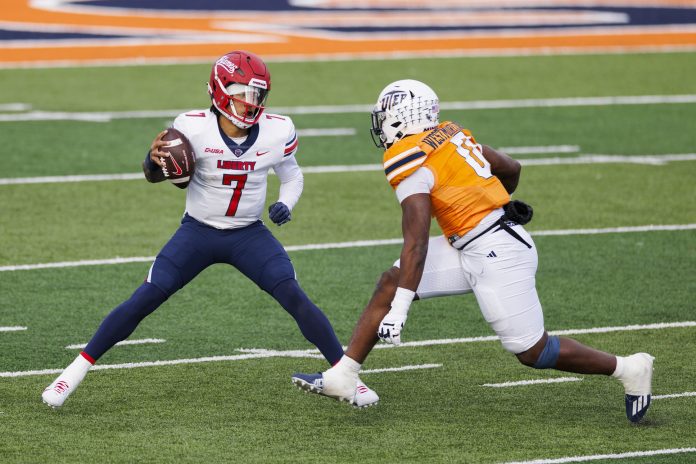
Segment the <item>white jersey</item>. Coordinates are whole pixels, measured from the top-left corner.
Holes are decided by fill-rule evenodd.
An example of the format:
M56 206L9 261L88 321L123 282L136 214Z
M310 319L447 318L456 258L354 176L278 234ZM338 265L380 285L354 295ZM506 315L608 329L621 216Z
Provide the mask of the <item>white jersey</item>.
M209 110L186 112L176 118L172 127L182 132L192 144L196 158L196 167L187 189L186 212L198 221L220 229L240 228L253 223L260 219L265 205L268 173L271 168L277 173L282 183L299 182L299 192L296 187L293 195L284 201L291 210L298 198L302 185L302 175L294 157L298 144L295 128L290 118L274 114L264 113L257 124L251 127L247 138L240 146L221 132L216 115Z

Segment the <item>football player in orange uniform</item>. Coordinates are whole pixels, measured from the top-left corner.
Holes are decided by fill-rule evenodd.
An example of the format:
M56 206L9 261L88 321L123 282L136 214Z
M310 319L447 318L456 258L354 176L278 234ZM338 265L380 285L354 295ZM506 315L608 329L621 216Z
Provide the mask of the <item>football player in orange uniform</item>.
M381 93L372 114L372 133L376 144L384 150L384 171L402 206L403 249L394 266L383 274L371 299L358 322L342 361L321 374L294 374L292 381L303 389L348 402L356 395L358 374L362 364L378 339L398 346L412 300L473 292L485 319L501 340L504 348L514 354L522 364L539 369L552 368L576 373L610 375L619 379L625 387L625 403L628 420L638 422L650 406L653 357L645 352L623 357L595 350L569 338L552 336L545 331L542 310L536 290L537 251L531 236L522 226L531 219L531 207L510 197L517 187L521 165L506 155L476 141L470 132L453 122L439 122L439 101L433 90L424 83L413 80L401 80L388 85ZM431 216L435 217L443 233L441 237L429 238Z

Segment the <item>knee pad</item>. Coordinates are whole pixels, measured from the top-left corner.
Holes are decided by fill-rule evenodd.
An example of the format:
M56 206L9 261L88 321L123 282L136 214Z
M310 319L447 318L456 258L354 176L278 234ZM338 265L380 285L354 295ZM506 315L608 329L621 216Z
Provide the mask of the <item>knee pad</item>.
M162 256L158 256L152 265L147 277L146 282L151 284L160 289L168 297L170 296L180 289L183 285L183 279L178 268L168 257Z
M258 278L251 278L258 286L269 294L273 294L278 285L288 280L295 280L296 277L294 268L289 258L281 256L270 260L265 264Z
M546 369L555 367L560 353L560 339L556 336L548 336L545 347L534 364L533 367L537 369Z

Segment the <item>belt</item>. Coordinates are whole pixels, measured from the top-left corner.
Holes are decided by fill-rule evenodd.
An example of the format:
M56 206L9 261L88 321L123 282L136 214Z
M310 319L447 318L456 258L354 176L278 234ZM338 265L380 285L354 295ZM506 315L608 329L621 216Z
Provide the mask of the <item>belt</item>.
M462 250L468 245L485 234L498 227L498 230L504 230L516 239L531 249L533 247L523 239L517 232L513 230L511 226L519 224L507 218L505 214L503 214L492 224L484 230L469 240L460 245L455 245L462 237L456 234L455 234L447 238L451 246L458 250Z

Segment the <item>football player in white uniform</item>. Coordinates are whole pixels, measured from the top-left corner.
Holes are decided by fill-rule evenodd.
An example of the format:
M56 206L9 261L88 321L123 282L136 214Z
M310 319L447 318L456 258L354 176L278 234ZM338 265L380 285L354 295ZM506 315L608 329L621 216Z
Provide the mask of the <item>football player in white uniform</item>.
M142 320L208 266L217 263L231 264L273 297L295 320L306 339L316 346L332 366L343 357L343 350L326 316L307 296L297 282L293 266L285 250L260 219L265 205L268 173L271 167L280 179L279 200L269 207L269 219L279 226L291 220L291 212L302 192L303 176L295 158L299 141L291 118L264 112L264 105L271 87L270 74L266 65L258 56L244 51L232 51L213 63L207 90L212 102L211 109L180 114L172 126L183 133L192 144L196 157L196 167L188 185L185 213L180 227L156 257L144 282L129 299L110 312L82 352L42 393L43 401L54 408L60 407L81 382L94 363L116 343L127 338ZM162 170L163 158L170 155L161 149L169 142L163 140L164 130L154 140L142 167L149 182L164 181ZM361 389L350 400L357 407L369 406L379 401L376 393L361 383Z
M522 226L531 219L531 207L509 198L519 182L520 164L506 155L476 142L470 132L453 122L439 122L439 101L433 90L420 81L403 80L388 85L382 92L373 111L372 130L378 146L384 149L385 173L401 204L404 240L401 257L381 278L373 295L357 324L345 355L339 363L321 374L295 374L292 381L305 390L342 400L351 398L360 388L357 382L361 366L378 339L398 346L412 300L467 293L474 293L484 317L499 337L504 348L515 355L522 364L538 369L551 368L575 373L612 375L624 383L626 415L631 422L640 421L650 406L653 357L645 352L623 357L595 350L569 338L549 335L545 330L541 305L535 287L537 255L533 240ZM438 221L444 235L429 239L431 215Z

